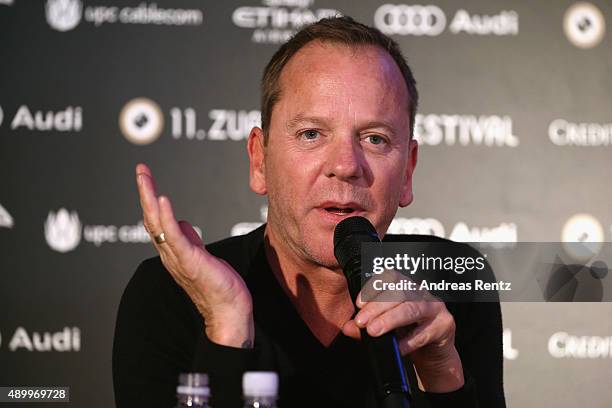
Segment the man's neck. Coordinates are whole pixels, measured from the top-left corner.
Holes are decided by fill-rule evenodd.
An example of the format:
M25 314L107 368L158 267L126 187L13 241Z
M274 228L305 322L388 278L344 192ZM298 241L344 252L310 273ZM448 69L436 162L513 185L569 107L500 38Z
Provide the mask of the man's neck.
M266 249L266 254L273 270L281 276L292 294L296 295L298 289L302 289L308 286L323 296L332 298L337 297L344 297L348 292L346 281L340 268L333 269L317 264L312 261L304 259L289 247L286 240L279 236L273 227L267 224L264 234Z
M264 234L266 253L271 268L279 282L314 335L326 346L335 338L342 325L351 318L354 308L348 290L345 278L340 269L331 269L303 259L292 250L281 237L277 235L275 230L268 225Z

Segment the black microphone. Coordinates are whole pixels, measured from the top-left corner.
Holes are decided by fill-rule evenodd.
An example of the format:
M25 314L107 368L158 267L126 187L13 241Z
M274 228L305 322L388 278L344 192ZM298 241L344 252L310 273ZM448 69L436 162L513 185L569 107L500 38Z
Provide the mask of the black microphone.
M361 337L366 349L369 361L373 371L379 406L386 408L410 408L410 393L405 370L395 334L390 332L378 337L370 337L365 329L361 329ZM365 217L354 216L345 219L338 223L334 232L334 254L346 277L351 297L354 303L361 288L361 243L368 242L381 243L376 230Z

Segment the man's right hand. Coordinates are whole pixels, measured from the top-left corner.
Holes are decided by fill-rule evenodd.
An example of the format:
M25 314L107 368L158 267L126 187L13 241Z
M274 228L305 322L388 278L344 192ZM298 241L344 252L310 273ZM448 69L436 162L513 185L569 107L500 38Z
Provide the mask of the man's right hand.
M251 295L243 279L225 260L215 257L204 248L202 240L190 224L184 221L177 222L169 199L164 196L157 196L154 179L149 168L143 164L138 164L136 168L136 176L141 206L143 210L144 224L163 263L174 279L187 293L205 320L206 335L212 342L226 346L248 348L252 347L254 339L254 326ZM165 243L157 243L154 238L164 232Z

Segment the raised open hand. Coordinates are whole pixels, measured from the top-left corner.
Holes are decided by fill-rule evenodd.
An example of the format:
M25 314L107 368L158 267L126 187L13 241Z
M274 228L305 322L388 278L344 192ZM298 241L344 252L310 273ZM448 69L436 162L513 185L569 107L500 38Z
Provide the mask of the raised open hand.
M155 184L151 171L145 164L138 164L136 168L136 177L145 226L165 267L174 279L186 292L204 318L208 338L215 343L236 347L251 347L254 339L254 328L251 295L243 279L226 261L212 255L204 248L202 240L190 224L185 221L176 222L171 203L168 197L157 195Z

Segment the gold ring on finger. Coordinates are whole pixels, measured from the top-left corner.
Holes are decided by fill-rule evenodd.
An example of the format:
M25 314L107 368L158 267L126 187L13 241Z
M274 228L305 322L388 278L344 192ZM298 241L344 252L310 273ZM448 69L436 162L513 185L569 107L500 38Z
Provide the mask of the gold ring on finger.
M162 231L159 235L154 236L154 239L157 244L162 244L166 242L165 235Z

